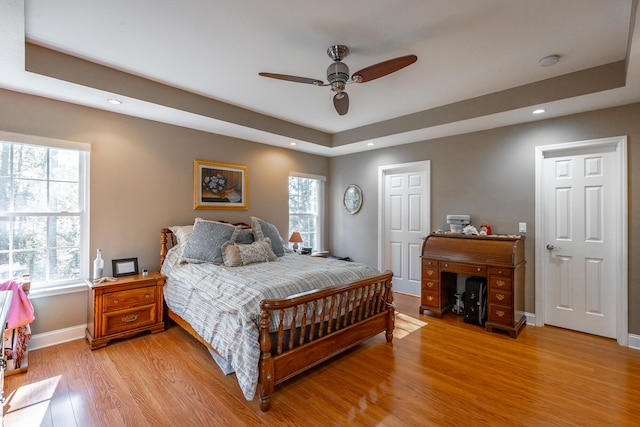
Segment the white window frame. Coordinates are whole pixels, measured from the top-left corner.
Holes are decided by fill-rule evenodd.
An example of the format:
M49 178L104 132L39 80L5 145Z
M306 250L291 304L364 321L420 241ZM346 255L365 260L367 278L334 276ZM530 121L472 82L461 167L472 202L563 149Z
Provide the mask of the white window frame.
M318 223L316 229L316 238L317 246L312 249L316 251L324 250L324 237L325 215L325 200L326 176L308 174L297 172L290 172L288 177L312 179L317 180L319 185L318 198L318 208L317 219ZM298 230L289 230L287 236L287 240L293 231L300 231ZM292 214L289 211L289 216Z
M89 277L90 239L90 161L91 144L81 142L29 135L0 131L0 140L6 142L38 146L75 150L80 153L80 161L81 167L79 179L80 186L79 191L80 225L81 229L80 238L80 266L79 279L53 283L43 282L45 283L32 282L31 287L32 293L49 293L56 290L60 293L64 293L65 288L73 288L80 284L85 287L82 278Z

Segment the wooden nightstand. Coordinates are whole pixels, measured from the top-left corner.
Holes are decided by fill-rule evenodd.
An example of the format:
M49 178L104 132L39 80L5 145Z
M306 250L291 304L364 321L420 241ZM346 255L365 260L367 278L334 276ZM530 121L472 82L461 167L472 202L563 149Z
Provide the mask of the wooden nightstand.
M153 333L164 331L163 312L163 288L166 277L157 272L149 272L147 276L143 278L142 274L117 278L115 282L94 283L90 280L85 280L90 289L88 301L88 317L85 335L90 345L92 350L106 346L110 340L130 337L145 331Z

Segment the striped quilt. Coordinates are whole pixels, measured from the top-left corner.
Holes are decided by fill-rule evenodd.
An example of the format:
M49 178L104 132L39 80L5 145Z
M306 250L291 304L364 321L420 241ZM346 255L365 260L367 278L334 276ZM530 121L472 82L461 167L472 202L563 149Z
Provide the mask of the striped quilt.
M161 271L167 278L164 288L164 296L168 307L191 325L195 331L215 349L235 372L242 391L247 400L253 400L258 380L258 364L260 356L259 339L260 300L283 298L296 293L348 283L379 274L379 270L357 263L288 253L274 262L247 265L240 267L227 267L209 263L199 264L179 264L181 246L170 249Z

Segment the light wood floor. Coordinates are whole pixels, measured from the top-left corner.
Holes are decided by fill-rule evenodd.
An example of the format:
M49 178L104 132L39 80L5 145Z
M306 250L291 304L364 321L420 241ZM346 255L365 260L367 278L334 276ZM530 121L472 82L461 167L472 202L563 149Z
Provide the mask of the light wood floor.
M111 343L108 347L91 352L83 339L29 352L29 372L8 377L5 382L5 426L221 426L225 425L310 426L440 426L615 426L638 425L640 413L640 351L621 347L611 340L550 327L538 328L527 325L516 340L499 333L487 333L480 327L464 324L460 317L450 314L441 319L418 315L418 298L396 295L398 311L427 323L413 332L398 330L392 344L387 344L382 336L375 337L339 357L277 387L270 412L262 414L257 401L245 401L233 374L225 377L212 361L206 349L177 326L171 326L164 332ZM399 322L405 330L407 322Z

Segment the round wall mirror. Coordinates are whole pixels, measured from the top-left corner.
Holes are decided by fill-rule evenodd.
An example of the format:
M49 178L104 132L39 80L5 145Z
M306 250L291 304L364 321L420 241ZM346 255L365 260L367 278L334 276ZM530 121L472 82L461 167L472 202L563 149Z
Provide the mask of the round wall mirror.
M357 213L361 208L363 199L362 194L362 190L356 184L351 184L345 189L343 200L343 204L348 213L353 214Z

